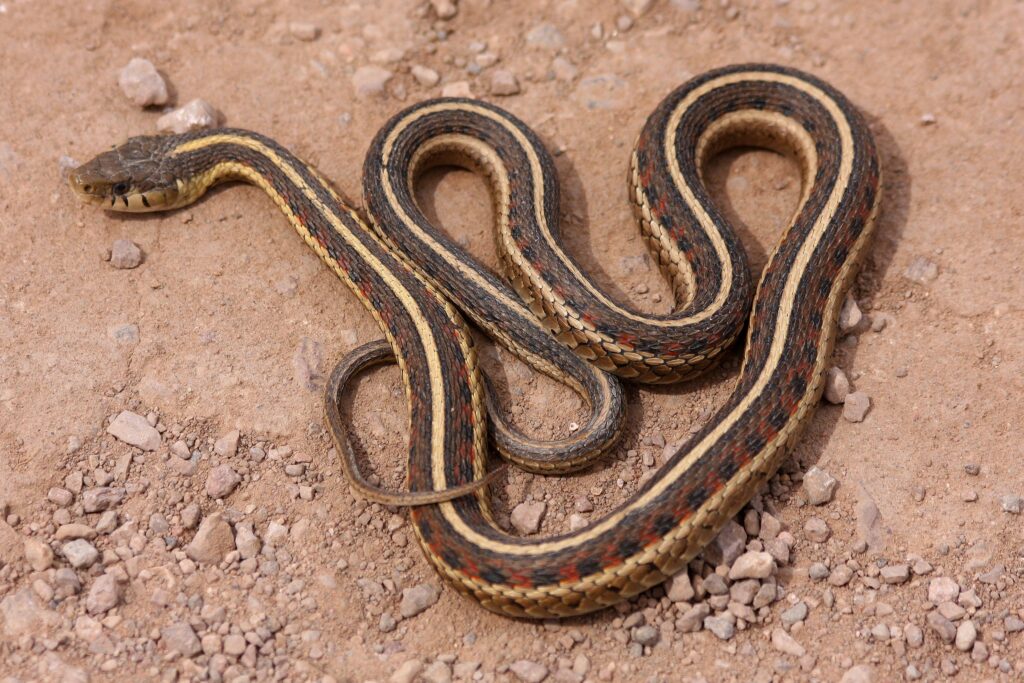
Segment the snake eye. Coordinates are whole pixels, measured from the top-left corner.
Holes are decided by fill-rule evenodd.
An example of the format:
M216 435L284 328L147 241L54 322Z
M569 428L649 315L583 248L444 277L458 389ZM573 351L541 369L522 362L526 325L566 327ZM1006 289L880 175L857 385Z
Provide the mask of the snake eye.
M113 186L112 190L115 195L123 195L127 193L129 189L128 183L124 182L119 182Z

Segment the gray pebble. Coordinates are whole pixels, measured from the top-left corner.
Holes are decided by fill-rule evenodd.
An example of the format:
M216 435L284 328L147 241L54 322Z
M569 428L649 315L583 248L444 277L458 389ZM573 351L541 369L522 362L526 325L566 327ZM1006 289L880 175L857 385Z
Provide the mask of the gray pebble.
M64 544L61 549L62 554L72 567L78 569L91 567L99 558L99 552L91 543L84 539L77 539Z
M780 619L785 626L790 627L796 623L804 621L808 615L809 609L805 602L799 602L781 613Z
M201 642L189 622L182 621L166 627L161 630L161 642L169 651L178 653L183 656L189 658L197 655L202 652Z
M122 597L122 591L120 583L110 574L104 574L95 580L88 593L86 600L86 608L89 614L95 615L104 613L120 604Z
M522 534L531 534L536 533L539 529L542 518L546 509L546 503L542 502L532 502L528 503L521 503L514 508L510 516L510 520L513 526Z
M548 677L548 668L542 664L528 660L518 660L509 666L509 670L523 683L540 683Z
M870 399L866 393L859 391L848 393L844 401L843 418L852 423L858 423L863 421L871 405Z
M163 78L152 63L148 60L141 58L134 58L120 72L118 82L123 93L136 105L142 107L165 104L168 100L168 90Z
M402 598L400 606L400 613L403 618L410 618L419 614L435 604L438 600L440 596L440 591L436 585L429 583L426 583L402 590Z
M1024 498L1018 495L1009 494L1001 497L1000 502L1002 510L1008 513L1016 515L1020 515L1024 506Z
M728 641L732 638L735 632L735 625L730 619L724 616L709 616L704 619L703 624L705 629L710 631L719 639Z
M140 247L130 240L124 239L118 239L112 244L110 263L113 267L120 269L133 269L140 265L142 261L142 253Z
M532 46L554 50L561 48L565 42L564 37L557 27L549 23L544 23L536 26L529 31L526 35L526 43Z
M838 481L827 472L818 468L817 466L813 466L805 473L803 481L803 489L808 503L814 505L821 505L831 501L838 486Z

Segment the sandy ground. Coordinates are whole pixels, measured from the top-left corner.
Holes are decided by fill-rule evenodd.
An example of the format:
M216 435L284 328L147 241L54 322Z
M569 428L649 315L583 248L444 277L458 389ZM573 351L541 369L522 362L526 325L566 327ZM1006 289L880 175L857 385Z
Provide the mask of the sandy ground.
M1014 632L1024 606L1024 524L1003 506L1024 492L1019 463L1024 325L1021 126L1024 122L1024 2L831 2L812 0L492 3L462 0L454 17L441 21L428 3L246 0L237 3L7 0L0 4L0 474L6 521L0 521L1 680L389 680L448 680L559 680L937 680L1020 680L1024 673L1024 633ZM81 161L130 135L153 132L160 110L135 107L117 88L118 72L135 55L151 60L169 81L174 105L203 97L224 113L227 123L267 133L316 165L349 197L358 198L363 154L375 130L395 111L459 81L531 123L558 154L566 243L605 288L649 311L670 308L669 290L646 259L628 210L623 179L632 142L648 113L673 86L709 68L742 61L771 61L811 71L839 87L867 114L878 141L887 180L879 236L855 295L874 327L843 339L834 361L872 402L863 423L844 421L841 407L823 406L762 506L781 522L790 557L776 572L780 598L725 640L708 631L682 633L678 618L702 597L674 605L659 588L624 608L560 624L537 624L496 617L442 585L416 546L402 514L354 500L328 448L317 381L345 351L380 336L373 322L254 187L230 187L181 212L137 218L113 216L77 204L62 179L62 156ZM722 400L738 365L736 359L689 387L631 390L630 430L612 461L573 478L546 479L513 472L497 487L499 519L526 499L547 502L541 534L566 531L580 495L592 501L591 521L630 495L664 442L678 442ZM730 152L713 163L708 181L742 232L754 264L761 264L799 196L795 166L768 152ZM366 375L350 408L361 445L383 482L401 484L405 420L398 372L389 367ZM427 177L419 197L447 231L495 266L485 185L469 173L454 171ZM539 435L560 433L583 406L570 393L493 350L509 381L504 399L521 425ZM207 520L221 510L237 540L248 523L267 546L247 565L238 554L198 567L182 550L193 541L190 504ZM155 451L134 449L105 433L109 420L123 410L150 415L164 434ZM100 561L76 572L82 592L75 595L58 527L88 524ZM115 534L83 506L84 492L108 481L127 492L115 509ZM834 501L822 507L805 506L801 473L813 464L840 480ZM967 647L947 644L929 618L940 577L958 587L943 609ZM405 589L426 584L441 587L440 602L394 626ZM114 240L125 237L140 245L145 258L138 268L121 271L105 261ZM383 94L358 95L352 74L371 63L394 73ZM118 582L118 605L91 615L86 598L105 572ZM226 464L242 478L231 494L216 501L205 492L208 471ZM514 73L520 93L489 96L495 69ZM907 583L880 582L880 569L905 562L914 568ZM812 516L831 527L831 539L813 543L803 529ZM242 434L237 453L218 454L214 441L235 428ZM414 64L436 70L442 82L426 88L409 73ZM56 558L32 561L25 539L55 548ZM189 463L168 452L180 440L200 457ZM658 629L654 644L638 645L641 621ZM290 27L295 20L316 25L315 40ZM828 581L808 578L815 562L828 565ZM698 585L715 567L698 563L691 570ZM810 612L796 621L782 613L801 602ZM497 65L477 69L479 52L498 56ZM853 570L848 584L835 577L839 564Z

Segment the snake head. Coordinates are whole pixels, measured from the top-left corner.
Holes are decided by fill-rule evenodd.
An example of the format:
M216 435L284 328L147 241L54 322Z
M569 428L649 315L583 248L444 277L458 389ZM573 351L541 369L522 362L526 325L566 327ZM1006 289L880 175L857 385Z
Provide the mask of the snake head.
M179 198L181 191L178 179L168 171L169 153L174 145L176 136L141 136L130 138L127 142L99 155L70 172L69 181L72 188L79 197L87 203L100 206L108 210L126 212L146 212L172 209L180 205Z

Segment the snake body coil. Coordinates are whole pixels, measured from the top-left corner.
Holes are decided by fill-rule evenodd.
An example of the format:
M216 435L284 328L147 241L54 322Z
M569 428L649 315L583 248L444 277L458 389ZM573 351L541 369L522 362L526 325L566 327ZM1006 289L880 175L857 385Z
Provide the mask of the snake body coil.
M240 130L216 130L162 138L136 138L73 172L71 184L84 198L116 210L153 210L185 205L221 179L243 179L265 189L300 234L374 314L401 366L410 405L409 489L427 503L446 490L474 494L412 508L412 524L427 556L454 586L493 611L519 616L546 617L587 613L636 594L680 570L776 469L816 406L834 340L839 307L870 241L880 193L880 170L872 136L862 118L843 96L821 81L788 68L743 64L703 74L670 94L649 118L632 157L629 190L643 234L677 291L678 311L668 316L644 316L611 300L592 284L556 242L557 186L549 157L526 126L498 108L467 100L434 100L413 106L386 123L371 147L364 170L364 192L377 236L314 170L265 137ZM495 432L502 453L531 469L557 471L584 466L615 439L621 417L621 392L615 379L593 367L649 382L685 378L711 365L739 332L752 297L744 361L734 391L708 424L689 439L632 498L583 530L541 540L512 537L493 524L484 487L487 427L484 386L469 333L448 297L490 333L535 365L583 393L593 410L587 426L558 445L536 443L497 420ZM752 294L742 250L702 184L701 168L713 154L740 144L766 146L795 156L804 177L801 201ZM412 184L423 169L454 157L481 169L491 178L499 222L499 253L513 270L514 291L475 264L431 226L413 200ZM353 371L388 354L380 345L361 352L332 381L327 404L332 407ZM592 366L553 344L552 332ZM338 420L331 420L340 446L348 447Z

